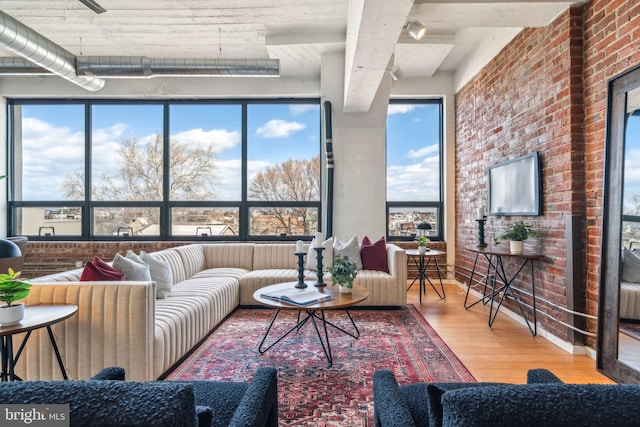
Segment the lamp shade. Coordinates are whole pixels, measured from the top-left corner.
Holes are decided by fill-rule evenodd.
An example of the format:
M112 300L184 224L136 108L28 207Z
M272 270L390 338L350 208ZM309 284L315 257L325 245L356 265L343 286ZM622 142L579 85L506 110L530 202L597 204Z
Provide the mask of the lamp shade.
M9 258L18 257L22 255L21 251L18 246L14 243L8 240L0 239L0 258Z
M423 222L417 225L417 235L420 236L428 236L429 234L430 233L426 230L431 230L432 226L427 222Z

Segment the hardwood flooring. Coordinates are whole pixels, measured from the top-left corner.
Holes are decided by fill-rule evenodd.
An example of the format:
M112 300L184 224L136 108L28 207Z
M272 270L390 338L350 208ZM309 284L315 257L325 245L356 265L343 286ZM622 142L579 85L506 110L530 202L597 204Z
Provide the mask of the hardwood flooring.
M441 301L427 283L427 290L420 303L417 283L412 286L408 293L408 303L414 304L443 339L471 372L478 381L493 381L519 384L526 383L526 374L529 369L545 367L567 383L614 383L612 380L597 371L595 360L585 355L572 355L541 336L533 337L526 326L520 324L503 313L499 313L492 327L488 327L488 307L479 304L466 311L463 305L466 290L452 282L445 282L446 299Z

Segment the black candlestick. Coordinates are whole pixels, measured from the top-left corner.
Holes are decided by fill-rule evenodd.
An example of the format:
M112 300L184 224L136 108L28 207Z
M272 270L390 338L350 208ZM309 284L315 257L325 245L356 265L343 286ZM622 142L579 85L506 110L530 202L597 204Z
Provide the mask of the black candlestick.
M314 247L314 249L317 253L317 281L314 285L314 286L319 287L328 286L326 285L328 284L323 281L323 256L322 252L325 248L321 246L322 247Z
M304 281L304 257L306 254L306 252L296 252L295 254L298 258L298 281L294 288L303 289L307 287L307 285Z
M478 242L476 246L476 247L480 247L483 248L488 246L486 242L484 241L485 237L485 228L484 230L486 220L484 217L480 219L475 219L478 224Z

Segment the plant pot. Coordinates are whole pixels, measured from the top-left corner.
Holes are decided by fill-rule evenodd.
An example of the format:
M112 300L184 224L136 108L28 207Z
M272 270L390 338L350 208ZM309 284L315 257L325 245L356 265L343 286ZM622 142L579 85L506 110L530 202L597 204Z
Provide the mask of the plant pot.
M24 304L20 303L18 304L14 304L11 306L4 305L0 307L0 325L4 325L2 326L18 323L24 318Z
M419 254L423 255L427 250L428 252L429 248L428 246L419 246L418 249Z
M339 287L340 293L352 293L352 286L345 285L341 284L339 284Z
M517 241L511 240L510 243L510 252L513 254L522 254L523 252L523 241Z

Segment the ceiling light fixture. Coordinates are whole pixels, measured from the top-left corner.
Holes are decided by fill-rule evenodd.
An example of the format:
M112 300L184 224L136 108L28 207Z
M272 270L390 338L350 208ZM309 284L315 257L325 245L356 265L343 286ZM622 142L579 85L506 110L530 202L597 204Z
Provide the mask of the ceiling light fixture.
M399 80L402 76L402 73L400 69L396 64L390 71L389 69L389 73L392 79L395 81Z
M100 14L106 12L106 9L105 9L101 6L94 0L79 0L80 2L98 14Z
M416 40L418 41L422 39L426 33L427 29L424 25L417 21L409 21L405 26L405 30Z

